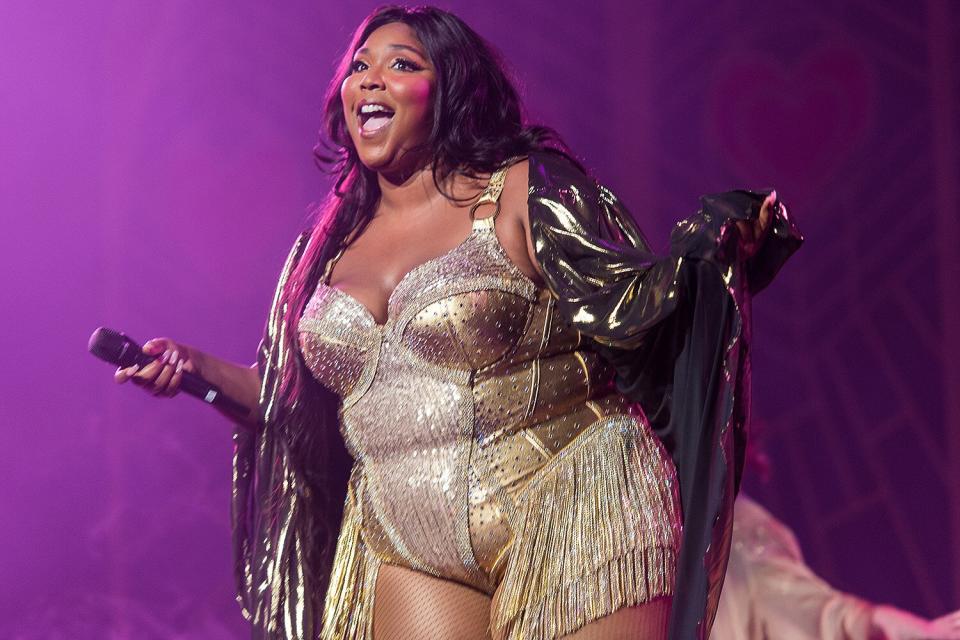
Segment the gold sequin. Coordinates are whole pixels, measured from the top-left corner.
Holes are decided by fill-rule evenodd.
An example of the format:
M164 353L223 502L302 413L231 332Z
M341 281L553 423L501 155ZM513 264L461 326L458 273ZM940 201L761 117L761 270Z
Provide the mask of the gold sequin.
M340 424L355 463L348 506L327 599L323 638L368 638L372 601L370 582L382 562L398 564L494 594L502 584L491 618L501 638L553 638L613 610L670 592L679 537L679 503L672 463L640 411L612 389L612 370L581 344L580 334L561 319L548 291L539 289L507 257L495 234L493 217L474 220L471 235L455 249L409 272L389 300L387 322L380 326L358 300L321 282L300 320L300 344L306 363L317 380L341 396Z

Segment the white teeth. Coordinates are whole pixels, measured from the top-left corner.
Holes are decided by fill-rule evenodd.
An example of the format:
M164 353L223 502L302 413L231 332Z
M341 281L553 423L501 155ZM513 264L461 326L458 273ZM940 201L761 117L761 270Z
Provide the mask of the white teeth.
M391 122L394 112L384 105L375 103L370 103L361 105L358 113L361 130L369 134L374 133L384 128Z
M362 114L368 114L378 112L389 112L389 109L382 105L376 104L366 104L361 107L360 112Z

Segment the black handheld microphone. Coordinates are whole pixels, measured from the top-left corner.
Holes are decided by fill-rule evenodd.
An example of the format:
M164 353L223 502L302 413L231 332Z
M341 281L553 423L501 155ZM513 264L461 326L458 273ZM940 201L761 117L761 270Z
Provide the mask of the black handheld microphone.
M125 368L138 364L142 367L152 363L156 358L143 353L141 346L124 334L104 327L98 327L91 336L88 345L88 350L95 356L105 361ZM223 394L219 388L209 383L199 376L183 370L180 387L183 391L238 417L243 418L249 414L249 409Z

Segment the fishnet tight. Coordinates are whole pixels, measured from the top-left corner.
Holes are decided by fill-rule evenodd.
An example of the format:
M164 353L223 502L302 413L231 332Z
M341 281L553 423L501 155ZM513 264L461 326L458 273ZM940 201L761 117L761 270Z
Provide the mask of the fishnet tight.
M491 636L489 628L491 599L483 593L462 585L398 566L385 564L379 570L375 590L373 617L374 640L502 640ZM645 604L622 609L589 624L572 634L564 636L564 640L665 640L671 602L671 598L660 598Z

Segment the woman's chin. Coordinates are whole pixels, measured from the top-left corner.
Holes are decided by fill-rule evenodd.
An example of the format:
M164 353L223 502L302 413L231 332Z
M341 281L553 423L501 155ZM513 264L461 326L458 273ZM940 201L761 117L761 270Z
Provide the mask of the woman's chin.
M372 145L365 141L360 141L359 144L355 144L359 161L368 169L374 171L380 171L387 167L392 163L394 154L390 149L386 148L382 144Z
M360 161L367 170L379 173L390 173L393 165L389 157L374 156L374 157L360 155Z
M403 153L393 149L385 148L374 150L363 150L362 148L357 150L360 162L369 170L387 176L404 176L408 177L417 170L422 163L419 159L408 153Z

